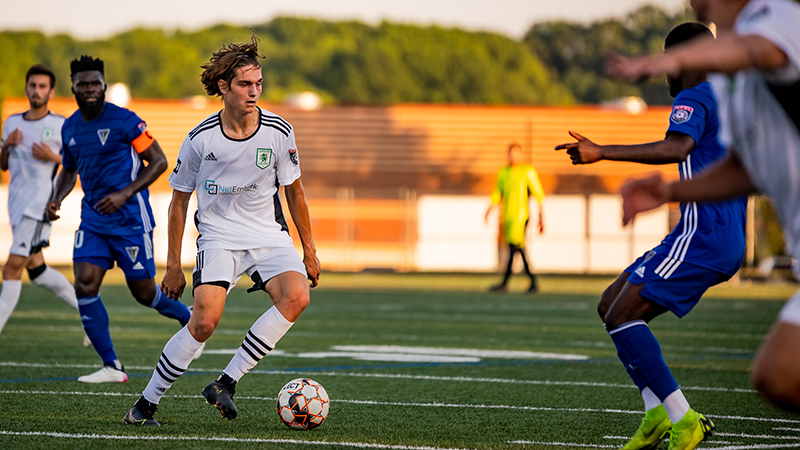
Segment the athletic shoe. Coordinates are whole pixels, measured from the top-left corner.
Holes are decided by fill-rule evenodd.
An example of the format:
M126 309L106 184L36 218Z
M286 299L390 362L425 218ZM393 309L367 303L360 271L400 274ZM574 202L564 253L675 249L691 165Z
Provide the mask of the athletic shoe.
M639 427L634 435L631 439L623 448L623 450L647 450L656 448L659 444L667 435L672 426L667 413L663 405L659 405L658 407L648 410Z
M160 424L153 416L157 409L157 405L148 402L144 397L140 397L140 398L124 417L124 423L128 425L149 426L160 426Z
M538 288L538 284L535 278L533 278L529 287L526 292L527 293L531 294L533 293L537 293L539 289Z
M669 450L694 450L702 442L709 438L714 434L715 426L711 420L706 418L701 414L690 408L683 418L674 424L669 434Z
M232 400L235 393L235 382L231 383L227 383L219 380L213 382L205 387L201 393L208 403L215 406L221 413L224 418L231 420L237 417L238 412L236 407ZM232 379L226 375L222 377L232 381Z
M124 371L124 367L121 371L111 366L104 366L100 370L88 375L79 377L77 381L87 383L122 383L127 381L127 376Z
M491 286L488 290L488 292L501 293L503 293L507 291L507 285L505 284L499 284Z
M92 343L88 335L84 334L83 343L83 347L91 347L92 345Z

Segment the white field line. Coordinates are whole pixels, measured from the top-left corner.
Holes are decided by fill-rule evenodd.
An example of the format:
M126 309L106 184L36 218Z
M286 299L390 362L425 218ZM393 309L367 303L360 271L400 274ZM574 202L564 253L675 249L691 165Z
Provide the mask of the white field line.
M393 402L344 399L332 399L333 403L344 403L383 406L396 406L429 408L430 407L452 408L497 409L509 410L565 412L631 414L641 415L643 411L633 410L603 409L587 408L570 408L500 405L443 403L435 402L424 403L416 402ZM35 395L58 395L103 396L137 397L141 394L135 393L64 391L37 391L15 390L0 390L0 394ZM784 423L800 423L800 420L761 418L763 417L721 416L717 415L705 414L707 417L737 420L756 421ZM275 401L276 397L237 396L239 400ZM199 398L195 395L165 395L165 397L180 398ZM716 433L722 437L726 434Z
M715 433L716 436L733 437L751 438L764 439L773 439L796 440L800 440L800 436L792 436L760 435L742 434L734 433Z
M635 389L636 385L628 384L592 382L540 380L526 380L494 378L456 377L400 374L344 372L316 371L268 370L251 370L250 374L296 374L351 377L401 379L456 382L471 382L557 386L572 386ZM97 368L99 365L83 364L52 364L13 362L0 362L0 366L13 367L58 368ZM681 390L696 391L704 391L734 393L746 393L751 394L757 392L751 389L692 386L682 386ZM189 368L186 372L220 372L222 368ZM150 371L154 370L154 366L126 366L127 369Z
M791 431L800 432L800 428L792 428L780 427L776 427L772 429L778 431Z
M585 355L521 351L480 350L476 349L442 348L398 346L387 345L377 346L362 345L354 346L341 345L339 346L333 346L332 350L347 352L401 353L406 354L432 355L445 356L464 356L480 358L527 359L551 359L574 360L585 360L590 358Z
M760 450L775 449L792 448L796 448L800 447L800 443L792 443L790 444L765 444L743 445L736 445L724 447L715 447L715 450Z
M463 449L452 449L424 446L413 446L367 443L305 440L279 439L252 438L214 437L192 436L165 436L143 435L138 436L122 435L80 434L49 432L17 432L0 430L0 435L23 436L42 436L58 438L89 439L138 441L198 441L255 443L313 445L322 445L364 448L399 450L465 450Z
M631 439L630 436L603 436L603 439L618 440L626 440L626 441ZM711 444L719 444L717 445L726 444L738 444L734 442L724 441L719 441L715 440L713 441L709 441L706 443Z
M536 445L546 445L559 446L572 447L595 448L618 448L618 445L585 444L574 443L554 442L535 441L519 440L514 441L506 441L511 444Z

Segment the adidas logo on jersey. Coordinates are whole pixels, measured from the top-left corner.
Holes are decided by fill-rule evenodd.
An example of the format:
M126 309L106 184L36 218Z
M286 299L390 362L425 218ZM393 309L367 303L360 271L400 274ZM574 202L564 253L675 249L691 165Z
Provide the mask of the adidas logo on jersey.
M133 267L132 269L135 270L142 270L144 269L143 265L139 262L137 262Z
M74 139L75 138L71 138L69 144L71 146L77 145L76 144L76 143Z
M635 271L636 274L641 277L644 277L645 272L645 268L644 265L640 265Z
M217 161L217 159L213 153L214 152L212 152L205 156L204 160L207 161Z

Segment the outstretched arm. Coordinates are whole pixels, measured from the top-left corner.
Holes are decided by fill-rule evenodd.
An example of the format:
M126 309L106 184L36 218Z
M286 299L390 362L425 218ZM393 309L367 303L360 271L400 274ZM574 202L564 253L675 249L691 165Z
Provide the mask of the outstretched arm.
M139 154L141 159L148 163L146 167L140 172L136 179L119 191L111 193L99 201L93 207L103 214L111 214L118 210L126 201L134 195L150 186L167 168L167 160L158 142L154 140L148 148Z
M173 194L168 211L168 248L166 268L161 284L161 290L168 298L176 300L182 296L186 283L181 264L181 249L187 214L188 206L192 193L181 192L177 190L173 190Z
M695 201L704 202L731 199L740 196L755 193L756 189L749 175L746 171L741 161L734 153L730 153L721 163L696 178L667 184L657 175L644 179L632 181L623 186L621 190L623 201L623 223L627 224L639 213L656 208L667 202L684 202Z
M569 134L578 141L555 146L555 150L565 150L570 157L573 165L590 164L602 160L626 161L647 164L666 164L683 162L696 145L694 138L682 133L670 133L665 140L650 143L631 145L598 145L576 132L569 131Z
M715 39L710 37L695 40L667 52L663 55L629 59L618 55L613 55L607 60L606 70L609 77L622 79L632 82L637 82L663 75L674 76L690 72L708 72L731 73L751 68L767 71L776 70L785 67L788 62L788 56L774 43L759 35L739 36L727 31Z
M285 186L285 193L290 214L299 234L303 249L303 259L309 280L311 280L311 287L315 287L318 285L320 273L320 263L316 255L316 250L311 231L311 226L309 213L303 185L299 178L292 183L292 184Z

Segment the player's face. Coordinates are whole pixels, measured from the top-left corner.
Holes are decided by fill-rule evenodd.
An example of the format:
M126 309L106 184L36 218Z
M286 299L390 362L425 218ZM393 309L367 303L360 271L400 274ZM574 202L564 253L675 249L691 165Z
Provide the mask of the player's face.
M226 104L241 111L246 114L256 111L256 103L261 94L263 80L261 68L256 66L247 66L236 69L236 74L232 80L227 92L223 92L223 99Z
M522 162L522 152L521 148L517 146L512 146L508 151L508 164L513 165Z
M25 92L31 108L39 108L47 105L54 92L52 86L50 86L50 78L48 75L38 74L30 76L26 85Z
M73 80L72 90L81 111L84 115L95 116L102 110L104 103L104 98L106 86L102 72L97 71L87 71L76 73Z

